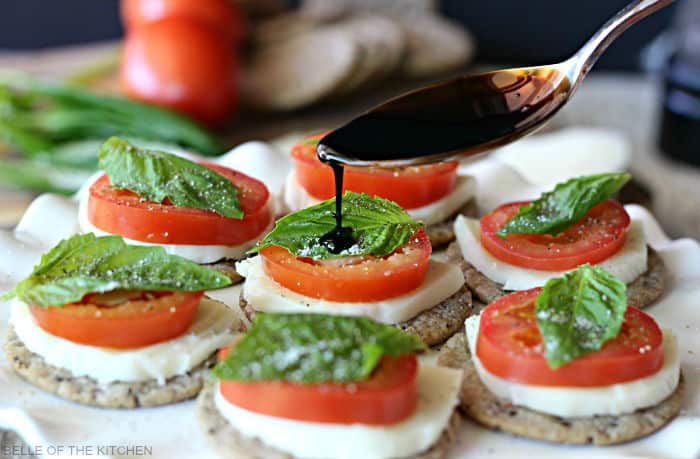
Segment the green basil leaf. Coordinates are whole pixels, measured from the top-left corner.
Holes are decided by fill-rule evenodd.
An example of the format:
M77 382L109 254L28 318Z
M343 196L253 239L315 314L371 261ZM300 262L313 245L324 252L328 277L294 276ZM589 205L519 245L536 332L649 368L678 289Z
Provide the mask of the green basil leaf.
M581 356L600 349L604 343L618 335L627 306L626 286L623 282L599 267L585 264L559 278L550 279L537 297L535 307L537 323L543 338L546 361L550 367L556 369Z
M335 198L288 215L277 221L275 227L259 244L248 252L253 253L269 246L282 246L297 256L312 258L317 260L369 254L380 257L387 255L408 242L410 238L422 224L411 219L407 212L394 202L377 197L348 191L342 196L342 226L351 228L353 237L356 242L352 247L337 254L331 253L326 246L320 243L319 239L335 229Z
M81 300L87 293L102 293L118 289L164 291L199 291L222 288L232 284L227 276L180 257L167 254L161 246L132 246L125 244L120 236L97 237L91 233L73 236L61 242L44 255L29 277L18 283L13 290L4 295L5 300L16 296L25 303L43 307L60 306Z
M105 170L113 187L120 189L127 189L148 200L159 203L167 198L177 206L207 210L228 217L241 219L244 215L238 199L238 190L231 182L217 173L203 166L176 155L158 151L138 148L123 139L111 137L99 148L99 167Z
M542 234L557 235L578 221L594 206L608 199L615 193L620 190L630 178L629 173L604 173L571 179L563 183L557 184L553 191L543 193L538 199L520 208L517 214L503 227L496 232L499 236L504 237L508 234Z
M262 381L279 380L310 384L326 382L349 382L367 379L385 355L398 356L423 350L424 346L420 339L392 326L381 324L364 317L350 317L315 314L258 314L249 330L223 361L219 362L212 372L219 379L245 381Z

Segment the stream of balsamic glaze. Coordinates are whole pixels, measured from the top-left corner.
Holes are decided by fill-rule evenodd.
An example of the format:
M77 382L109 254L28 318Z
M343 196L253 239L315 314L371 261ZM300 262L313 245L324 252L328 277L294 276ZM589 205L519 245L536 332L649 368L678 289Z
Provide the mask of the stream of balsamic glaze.
M334 229L320 238L320 243L328 248L330 253L337 254L352 247L357 242L353 236L352 228L342 226L342 193L344 170L344 165L334 161L329 163L333 170L335 183L336 202L335 205L336 207L334 215L336 224Z

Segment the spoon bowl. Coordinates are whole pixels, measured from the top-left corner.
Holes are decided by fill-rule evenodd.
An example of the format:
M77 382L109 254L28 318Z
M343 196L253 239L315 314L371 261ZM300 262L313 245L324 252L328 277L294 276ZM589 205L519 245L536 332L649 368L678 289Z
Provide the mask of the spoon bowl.
M673 2L673 0L635 0L611 19L571 58L558 64L509 69L462 76L412 91L390 100L368 111L322 138L318 146L318 158L325 162L354 166L405 167L475 155L514 141L538 129L570 99L594 63L614 39L633 24L655 11Z

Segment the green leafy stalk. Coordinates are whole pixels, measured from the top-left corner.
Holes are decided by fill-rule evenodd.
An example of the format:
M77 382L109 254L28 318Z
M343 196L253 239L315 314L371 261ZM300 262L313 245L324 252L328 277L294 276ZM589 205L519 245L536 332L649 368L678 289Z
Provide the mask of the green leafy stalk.
M352 234L356 244L338 254L331 253L327 246L320 243L320 238L335 229L335 198L323 202L313 206L288 215L277 221L274 229L249 253L254 253L268 246L281 246L300 257L306 257L318 260L369 254L380 257L387 255L408 242L410 238L422 224L411 219L407 212L395 203L381 198L348 191L342 197L342 219L344 226L352 229Z
M621 281L601 268L585 264L559 278L554 278L549 280L537 297L535 307L537 324L542 335L544 343L545 356L549 366L555 369L564 365L576 358L600 349L604 343L618 335L627 306L626 285Z
M102 293L120 289L162 291L199 291L222 288L230 285L231 281L227 276L180 257L167 254L162 247L150 246L129 246L118 236L97 237L89 233L74 236L61 242L45 254L29 276L17 284L13 290L4 295L3 300L15 297L29 304L45 307L58 307L81 300L87 293Z
M0 159L0 188L27 189L69 195L79 188L82 183L89 178L90 174L80 169L70 168L48 164L40 159L20 160Z
M46 98L55 103L62 109L75 108L102 112L106 116L119 117L126 126L115 126L112 134L131 135L148 139L175 143L190 147L205 155L215 155L221 153L222 148L218 141L192 121L174 112L120 97L97 94L80 88L66 85L48 84L33 82L27 90L39 97Z
M168 198L174 205L211 211L227 217L241 219L244 215L238 199L238 190L230 181L212 170L181 157L168 153L138 148L123 139L112 137L99 148L99 167L107 172L112 186L119 189L127 189L148 200L159 203Z
M398 356L423 350L424 346L420 339L406 333L395 327L377 323L367 318L311 314L258 314L251 328L224 359L213 370L214 376L226 380L251 381L290 381L307 384L360 381L368 378L384 356Z
M557 235L581 219L594 206L608 199L615 193L620 190L630 178L629 173L605 173L575 178L556 185L553 191L543 193L539 198L528 205L521 207L518 212L508 223L496 232L499 236L504 237L508 234L542 234Z

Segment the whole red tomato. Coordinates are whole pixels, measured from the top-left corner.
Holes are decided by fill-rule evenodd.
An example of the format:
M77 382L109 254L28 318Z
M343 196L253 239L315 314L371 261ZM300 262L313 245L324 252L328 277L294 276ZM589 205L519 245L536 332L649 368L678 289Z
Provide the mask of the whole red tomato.
M121 0L121 14L124 25L127 30L132 30L142 26L165 19L180 18L198 21L221 34L229 43L238 43L244 36L244 22L241 12L234 2L227 0Z
M120 81L123 91L132 98L176 110L210 125L217 124L224 120L237 103L237 62L231 47L216 34L198 22L184 19L167 19L138 27L128 32L125 40L120 71Z

